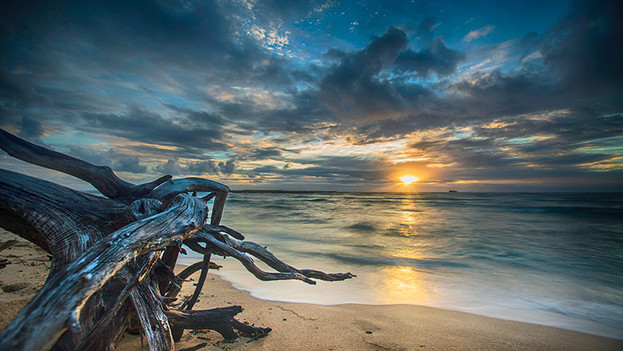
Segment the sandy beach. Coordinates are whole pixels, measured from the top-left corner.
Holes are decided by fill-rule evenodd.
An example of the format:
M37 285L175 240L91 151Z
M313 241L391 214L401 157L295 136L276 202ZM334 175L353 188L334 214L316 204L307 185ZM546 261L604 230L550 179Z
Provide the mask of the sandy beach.
M267 337L257 340L242 337L233 342L226 342L214 331L186 331L182 339L176 346L178 350L205 344L200 350L548 350L622 350L622 341L550 327L479 316L467 313L410 305L387 305L381 306L352 304L325 306L260 300L252 297L247 292L234 289L231 284L215 275L210 275L195 309L207 309L241 304L244 309L237 317L242 322L274 329ZM0 259L7 259L9 263L4 269L0 269L0 328L4 328L19 311L36 293L46 280L49 263L46 253L12 233L0 229L0 242L17 239L18 243L0 253ZM148 349L137 336L126 335L118 349L128 351ZM184 285L180 296L191 295L198 272ZM275 288L279 290L279 282L275 282Z

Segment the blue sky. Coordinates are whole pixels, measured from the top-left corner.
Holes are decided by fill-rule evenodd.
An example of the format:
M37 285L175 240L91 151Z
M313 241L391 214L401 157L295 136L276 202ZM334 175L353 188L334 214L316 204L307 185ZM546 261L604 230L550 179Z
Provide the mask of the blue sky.
M166 173L176 177L201 176L220 181L235 189L394 191L622 191L622 10L619 2L561 1L517 2L475 1L140 1L42 1L35 5L14 1L3 1L0 18L0 126L28 140L98 164L111 166L122 178L135 182L147 181ZM58 181L78 188L84 184L25 164L1 154L0 166ZM406 187L398 178L407 174L421 179Z

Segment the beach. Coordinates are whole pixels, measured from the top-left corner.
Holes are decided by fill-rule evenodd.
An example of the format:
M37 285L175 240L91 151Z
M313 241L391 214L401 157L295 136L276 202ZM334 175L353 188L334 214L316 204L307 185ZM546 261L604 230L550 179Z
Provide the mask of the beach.
M411 305L368 305L360 304L320 305L263 300L254 298L247 292L233 288L231 284L216 275L210 274L195 309L206 309L236 305L242 306L244 311L236 317L240 321L263 327L269 327L273 330L264 338L256 340L242 337L233 342L226 342L214 331L186 331L181 341L175 345L178 350L205 344L200 350L622 350L622 341L558 328L494 318L443 309ZM44 283L49 267L48 255L42 250L11 233L0 229L0 242L15 239L20 241L10 248L0 252L0 258L6 258L10 263L0 271L0 328L4 328ZM127 334L118 349L123 351L148 350L139 337ZM191 295L199 273L195 273L184 285L180 297ZM281 282L274 282L276 290ZM178 265L177 271L184 268Z

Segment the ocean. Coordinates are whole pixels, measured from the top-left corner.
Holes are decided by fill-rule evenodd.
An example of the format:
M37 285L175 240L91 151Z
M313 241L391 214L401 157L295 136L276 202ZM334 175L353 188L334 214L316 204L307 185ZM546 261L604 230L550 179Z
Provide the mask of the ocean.
M622 193L329 193L233 192L228 197L222 223L244 234L247 240L266 246L276 256L294 267L316 269L328 272L350 272L358 276L342 282L320 282L313 286L300 281L258 281L234 258L212 258L224 268L213 272L260 299L329 305L347 303L378 304L415 304L469 312L482 315L558 327L622 339ZM181 263L192 263L200 259L189 250L189 256L183 256ZM259 262L260 267L271 270Z

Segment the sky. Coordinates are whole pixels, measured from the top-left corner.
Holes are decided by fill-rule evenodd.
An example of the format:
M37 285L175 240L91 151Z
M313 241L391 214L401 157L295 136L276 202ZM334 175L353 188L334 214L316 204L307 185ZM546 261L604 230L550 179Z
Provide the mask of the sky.
M255 0L19 1L7 0L0 4L0 127L27 140L95 164L111 166L121 178L139 184L167 174L179 177L206 177L235 189L370 191L622 191L622 1L301 1ZM52 180L77 189L85 184L14 159L1 152L0 167ZM420 180L407 185L398 178L407 175Z

